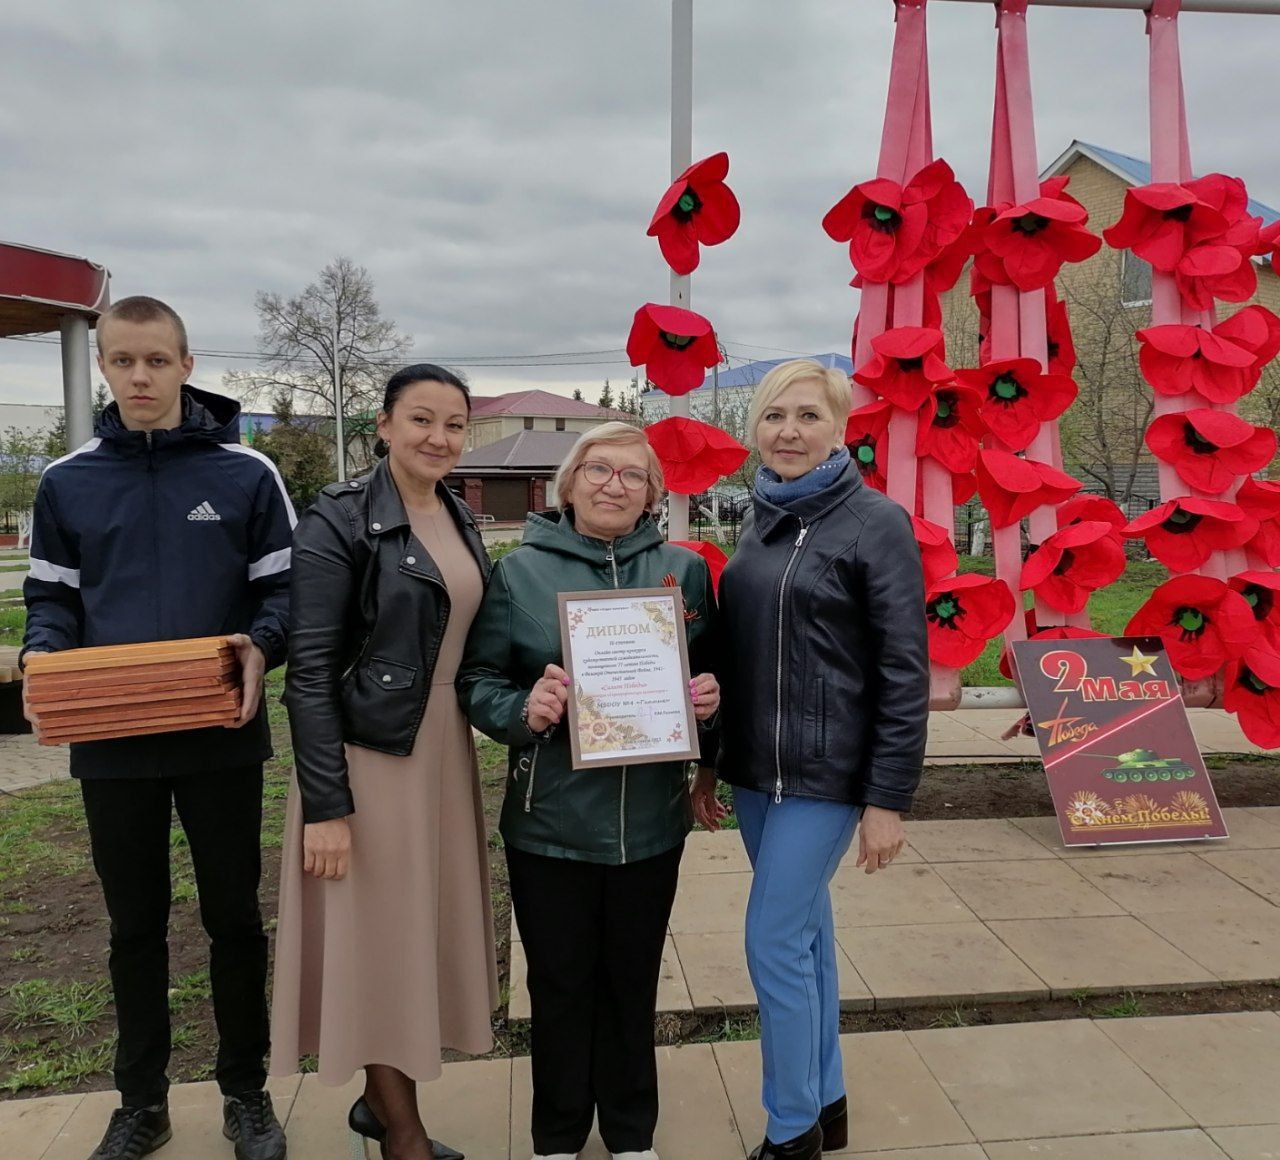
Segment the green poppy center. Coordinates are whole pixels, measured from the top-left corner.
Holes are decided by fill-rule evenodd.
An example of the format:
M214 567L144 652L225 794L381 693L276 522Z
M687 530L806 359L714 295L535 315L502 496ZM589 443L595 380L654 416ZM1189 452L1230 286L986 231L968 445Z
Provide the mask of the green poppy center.
M694 340L693 336L680 335L669 332L663 331L659 333L663 342L670 347L677 350L685 350Z
M1184 639L1197 637L1203 633L1206 625L1206 617L1200 609L1188 606L1178 608L1175 612L1173 621L1181 630Z
M1249 691L1259 695L1263 695L1270 691L1270 687L1248 668L1242 667L1238 683Z
M1162 528L1172 534L1188 534L1194 531L1203 518L1199 515L1178 508L1162 522Z
M862 215L864 219L871 228L877 232L888 234L895 233L901 223L901 215L888 206L868 202L864 207Z
M855 454L858 462L863 465L868 466L874 466L876 457L874 445L867 443L863 443L857 447Z
M1194 427L1190 422L1184 422L1184 440L1186 444L1194 453L1202 455L1212 454L1220 450L1219 446L1204 438Z
M1050 224L1050 219L1035 213L1027 213L1013 220L1013 229L1027 236L1033 236L1045 230Z
M957 629L956 621L963 615L963 609L954 593L948 592L940 595L928 604L926 611L928 619L940 627L952 629Z
M702 206L702 202L692 188L686 188L673 207L671 213L680 222L687 223Z
M1016 379L1009 375L1005 375L996 379L992 385L992 393L995 398L1006 401L1015 401L1023 391Z

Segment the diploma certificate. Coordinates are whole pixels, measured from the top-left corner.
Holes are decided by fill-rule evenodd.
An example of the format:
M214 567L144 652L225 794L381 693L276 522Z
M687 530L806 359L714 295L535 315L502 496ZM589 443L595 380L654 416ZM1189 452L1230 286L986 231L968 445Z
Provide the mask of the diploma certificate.
M571 680L568 710L573 769L697 759L698 752L696 723L689 688L690 678L682 594L676 587L567 593L558 594L564 663Z

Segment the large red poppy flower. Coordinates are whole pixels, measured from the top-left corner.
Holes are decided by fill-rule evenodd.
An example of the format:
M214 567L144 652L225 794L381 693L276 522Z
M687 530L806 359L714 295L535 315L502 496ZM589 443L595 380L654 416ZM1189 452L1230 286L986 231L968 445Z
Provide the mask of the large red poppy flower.
M1057 298L1055 287L1051 283L1046 289L1046 317L1048 368L1050 374L1071 376L1077 364L1077 360L1066 301Z
M1228 712L1235 714L1246 737L1253 743L1265 749L1280 749L1280 651L1260 644L1248 650L1242 658L1229 664L1225 674L1223 703Z
M1093 592L1114 582L1125 571L1126 559L1123 548L1115 538L1108 523L1089 521L1070 525L1050 535L1031 550L1021 571L1020 589L1033 591L1036 597L1060 612L1073 613L1083 610Z
M987 448L980 451L977 468L977 490L995 528L1010 526L1044 504L1057 505L1068 499L1082 488L1080 482L1047 464L1019 457L999 449Z
M888 424L894 406L886 400L878 400L850 412L847 422L844 441L865 482L877 490L884 492L887 486L883 463L887 457Z
M1226 661L1239 657L1255 638L1256 632L1251 608L1240 594L1231 590L1223 581L1208 577L1190 575L1175 577L1160 585L1132 617L1126 628L1126 636L1158 636L1164 644L1174 669L1190 680L1202 679L1216 673Z
M1250 475L1271 461L1277 449L1277 435L1268 428L1256 427L1228 411L1199 408L1161 416L1152 421L1145 436L1146 445L1157 458L1174 466L1177 473L1189 486L1203 492L1216 495L1225 491L1241 476Z
M937 387L920 410L916 447L917 457L931 456L953 473L968 474L975 469L980 440L988 431L980 413L982 398L976 390L957 382Z
M672 540L671 545L685 548L702 557L707 562L712 582L713 593L717 595L721 576L729 558L718 545L707 541L694 541Z
M1256 243L1257 231L1244 226L1216 241L1202 243L1188 252L1175 271L1175 282L1184 301L1195 310L1207 311L1213 308L1216 301L1243 302L1253 296L1257 289L1257 276L1252 256ZM1233 245L1228 239L1234 237L1242 239Z
M930 659L941 665L959 668L972 662L981 654L987 643L1007 627L1015 612L1015 599L1004 581L977 574L966 574L938 580L926 586L926 607Z
M913 327L898 327L884 332L871 340L873 355L853 377L859 383L870 388L904 410L917 411L931 394L936 385L952 381L954 373L943 359L944 341L942 332L936 328Z
M1228 581L1229 587L1242 596L1251 609L1260 638L1270 643L1273 648L1280 650L1280 572L1259 570L1240 573Z
M716 337L710 322L700 314L677 307L648 303L636 311L626 347L631 366L646 365L646 377L656 386L671 395L683 395L701 385L707 369L716 365L720 358Z
M1106 638L1107 634L1090 629L1072 626L1051 626L1040 629L1035 628L1034 609L1028 609L1028 640L1053 640ZM999 673L1007 679L1013 679L1008 649L1002 654L999 664Z
M1000 210L982 232L982 250L974 257L982 275L994 284L1015 286L1024 291L1040 289L1051 283L1065 263L1085 261L1101 249L1101 239L1087 230L1088 213L1078 201L1066 194L1064 181L1043 184L1040 197Z
M947 163L938 159L920 170L905 187L885 178L875 179L857 185L826 214L822 224L829 237L838 242L848 242L851 262L863 279L873 282L903 283L911 279L961 237L969 223L974 206Z
M667 488L677 494L692 495L705 491L722 478L741 467L749 455L749 450L723 430L700 421L673 415L648 427L644 431L662 466Z
M1015 358L990 362L977 369L956 371L957 381L975 389L982 399L981 414L992 434L1013 451L1024 451L1036 436L1043 422L1057 418L1064 413L1077 396L1078 388L1069 376L1042 373L1038 361L1027 358Z
M1122 216L1115 224L1103 231L1104 238L1114 249L1128 249L1161 272L1172 273L1190 248L1203 240L1221 235L1227 230L1228 221L1219 210L1203 201L1187 186L1173 183L1157 183L1126 190Z
M955 573L958 563L958 555L946 530L938 524L912 515L911 520L916 540L920 549L926 585L931 584Z
M1269 567L1280 568L1280 481L1266 481L1249 478L1244 481L1236 497L1236 501L1243 512L1257 522L1258 529L1246 544L1247 549L1261 557Z
M1122 532L1127 539L1144 538L1150 553L1173 572L1190 572L1202 565L1213 552L1242 547L1257 531L1259 522L1243 512L1236 504L1194 497L1180 497L1160 505L1130 522Z
M646 234L658 239L661 252L671 268L679 275L687 275L697 268L700 258L700 245L712 246L724 242L736 232L740 221L740 208L736 198L725 182L729 166L727 153L721 152L694 163L683 172L662 196Z
M1137 332L1141 344L1139 362L1144 378L1158 394L1173 397L1196 391L1209 403L1231 404L1256 386L1264 365L1280 352L1280 319L1264 307L1254 305L1243 309L1210 330L1190 325L1176 324L1153 327Z
M1103 522L1109 526L1113 538L1122 543L1122 531L1128 519L1118 505L1111 499L1096 495L1078 495L1059 506L1057 510L1058 527L1063 528L1086 521Z

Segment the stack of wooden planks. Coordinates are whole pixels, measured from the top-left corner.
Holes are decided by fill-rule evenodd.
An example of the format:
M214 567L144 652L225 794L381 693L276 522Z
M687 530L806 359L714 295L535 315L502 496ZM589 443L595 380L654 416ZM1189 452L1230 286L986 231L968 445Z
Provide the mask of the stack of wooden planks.
M27 701L39 716L40 745L53 745L235 724L241 705L240 671L235 652L224 636L75 649L26 657Z

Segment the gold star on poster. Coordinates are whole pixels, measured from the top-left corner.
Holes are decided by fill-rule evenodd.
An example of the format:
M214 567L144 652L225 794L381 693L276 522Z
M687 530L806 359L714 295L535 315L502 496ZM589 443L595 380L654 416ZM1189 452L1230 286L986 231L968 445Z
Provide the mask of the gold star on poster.
M1155 676L1154 664L1158 657L1145 655L1141 653L1138 647L1134 646L1131 655L1119 658L1131 667L1131 677L1135 678L1141 673L1146 673Z

